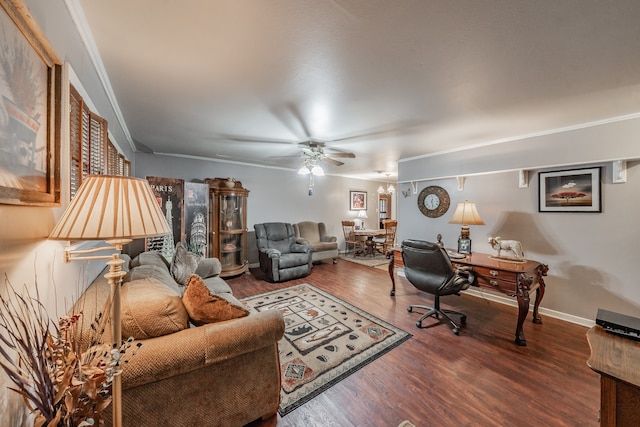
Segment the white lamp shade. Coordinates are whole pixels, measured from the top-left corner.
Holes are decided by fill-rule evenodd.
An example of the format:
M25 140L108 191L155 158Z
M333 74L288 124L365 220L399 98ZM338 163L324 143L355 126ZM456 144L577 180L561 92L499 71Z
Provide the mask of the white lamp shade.
M366 210L360 210L358 213L357 217L359 218L363 218L367 219L368 218Z
M128 239L157 236L170 233L169 226L154 193L146 180L137 178L120 176L90 175L83 182L77 193L50 234L49 239L60 240L105 240Z
M316 165L312 167L311 171L313 175L318 176L324 176L324 171L321 166L317 165Z
M472 225L485 225L479 214L476 207L474 202L465 201L458 204L454 213L449 223L453 224Z
M298 174L305 175L307 175L311 173L311 172L307 166L305 165L304 165L300 167L298 171Z

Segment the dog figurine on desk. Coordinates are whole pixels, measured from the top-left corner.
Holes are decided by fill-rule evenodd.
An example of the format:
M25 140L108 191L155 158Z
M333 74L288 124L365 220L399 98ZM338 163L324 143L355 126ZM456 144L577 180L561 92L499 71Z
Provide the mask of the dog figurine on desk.
M524 256L521 244L519 241L513 240L502 240L501 237L489 237L488 242L492 247L492 248L498 252L497 256L500 257L503 250L509 252L513 253L516 259L522 259Z

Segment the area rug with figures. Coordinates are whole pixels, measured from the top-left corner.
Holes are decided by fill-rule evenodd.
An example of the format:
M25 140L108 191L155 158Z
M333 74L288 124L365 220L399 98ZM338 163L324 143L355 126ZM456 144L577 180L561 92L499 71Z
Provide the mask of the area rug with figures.
M282 417L364 366L383 355L412 336L408 333L340 299L309 284L302 284L242 299L243 304L251 311L280 310L285 319L285 335L279 343L279 350L282 378L281 403L278 411Z

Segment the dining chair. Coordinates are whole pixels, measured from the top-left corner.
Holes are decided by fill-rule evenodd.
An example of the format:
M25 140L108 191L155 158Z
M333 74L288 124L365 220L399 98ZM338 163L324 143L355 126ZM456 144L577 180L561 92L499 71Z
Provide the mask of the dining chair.
M382 237L374 240L375 241L376 249L383 254L386 254L388 249L392 248L395 244L397 225L397 220L392 220L388 219L382 221L383 224L384 234Z
M355 221L350 221L346 220L342 221L342 225L345 241L345 253L349 253L349 246L353 247L352 248L354 257L356 257L357 249L364 250L364 242L356 237L354 233L355 229Z

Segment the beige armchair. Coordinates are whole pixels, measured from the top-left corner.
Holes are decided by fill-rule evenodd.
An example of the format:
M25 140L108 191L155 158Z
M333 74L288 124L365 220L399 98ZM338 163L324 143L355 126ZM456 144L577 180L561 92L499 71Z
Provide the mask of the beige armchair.
M293 225L295 236L298 243L309 245L313 248L312 262L331 258L335 264L338 256L338 245L336 236L327 236L325 223L321 222L304 221Z

